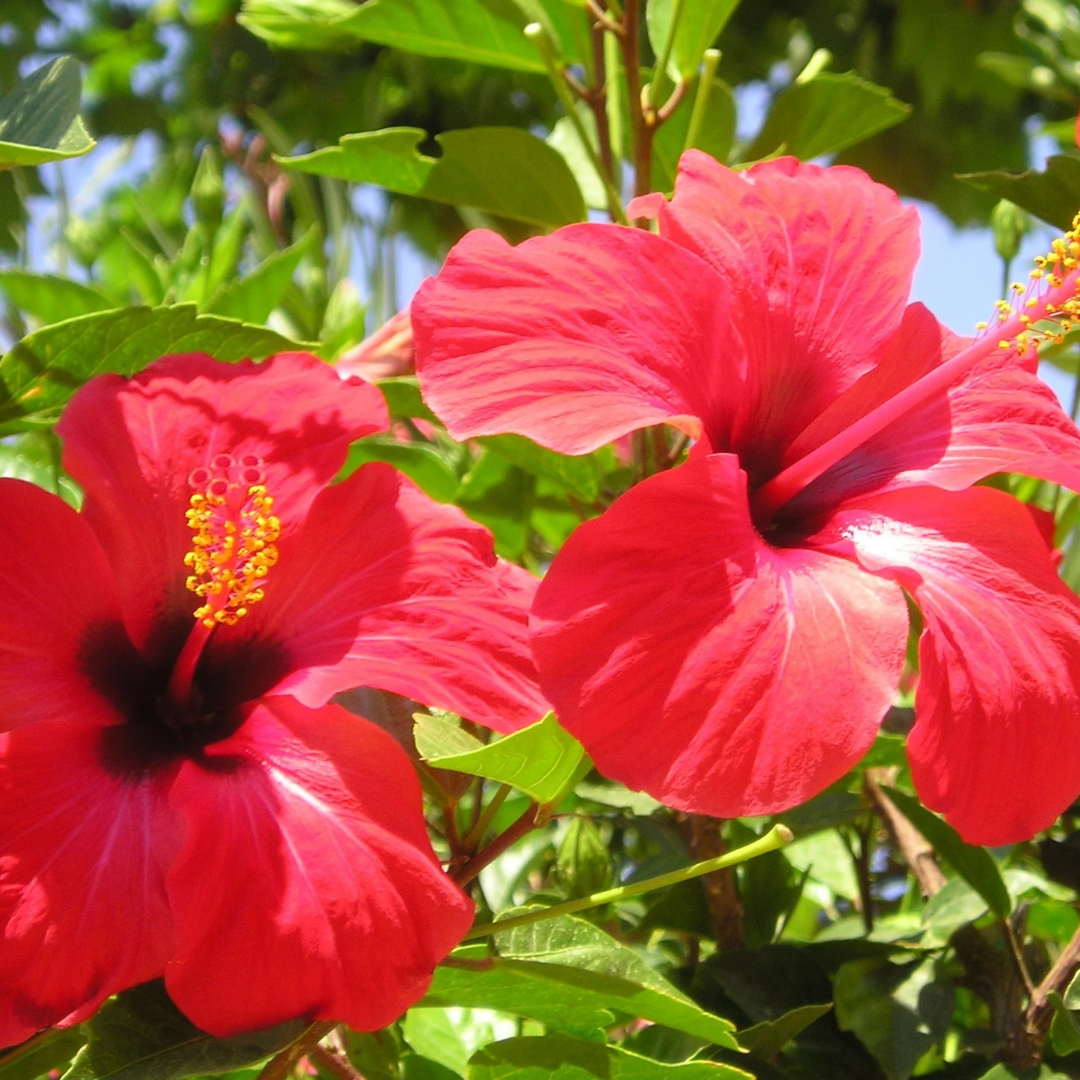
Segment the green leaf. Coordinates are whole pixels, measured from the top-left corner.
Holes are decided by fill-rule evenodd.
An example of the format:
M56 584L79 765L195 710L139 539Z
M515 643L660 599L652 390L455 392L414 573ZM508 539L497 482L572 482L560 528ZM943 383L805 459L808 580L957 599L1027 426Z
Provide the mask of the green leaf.
M427 134L419 128L394 128L343 136L338 146L321 149L305 155L277 159L285 168L360 183L370 183L398 193L475 209L544 227L554 227L584 220L585 208L580 188L561 154L528 131L510 127L477 127L439 134L435 137L442 150L441 157L429 157L416 150ZM370 0L359 13L381 1Z
M443 1009L417 1009L409 1010L402 1022L402 1033L409 1046L419 1054L452 1070L459 1075L464 1073L469 1054L460 1037Z
M383 395L392 416L400 418L419 418L438 423L438 419L423 401L417 379L411 375L379 380L376 385Z
M239 20L248 30L277 47L320 50L357 48L360 42L367 41L425 56L450 58L521 71L542 72L544 68L540 56L521 32L526 19L511 0L369 0L361 6L340 0L245 0Z
M1045 171L1030 169L1020 173L994 171L959 174L958 178L978 188L1007 199L1063 232L1069 229L1080 205L1080 157L1073 155L1054 155L1047 158Z
M982 917L989 910L986 902L963 878L956 878L947 882L926 904L922 918L923 923L942 943L947 942L956 930Z
M86 1035L81 1028L50 1029L34 1037L27 1042L0 1054L0 1080L34 1080L68 1064L86 1041Z
M668 1080L752 1080L751 1074L731 1066L713 1062L699 1061L676 1064L661 1063L610 1045L559 1035L540 1037L519 1037L492 1043L476 1052L470 1060L466 1080Z
M40 431L7 438L0 443L0 476L27 481L63 498L76 509L81 505L81 491L61 469L61 454L59 441L52 432Z
M72 57L61 57L37 69L18 83L8 95L0 101L0 170L23 166L38 165L87 153L96 144L87 132L78 113L81 97L81 78L78 64Z
M980 1076L977 1080L1070 1080L1069 1074L1061 1073L1045 1064L1035 1069L1017 1071L1011 1067L1003 1064L998 1064Z
M831 1003L826 1004L802 1006L786 1013L775 1020L762 1022L736 1033L736 1038L741 1046L763 1060L769 1060L789 1042L817 1020L828 1013L833 1007Z
M430 497L439 502L447 503L453 501L458 489L458 478L436 449L426 444L401 442L388 435L373 435L358 441L351 446L340 478L346 477L367 462L380 461L388 463L407 476Z
M739 4L739 0L684 0L671 54L670 69L674 77L690 77L696 74L706 50L712 46ZM673 4L672 0L649 0L646 11L649 36L654 53L659 54L669 33Z
M1064 1056L1080 1050L1080 1024L1066 1006L1058 990L1049 990L1047 997L1054 1010L1054 1016L1049 1033L1051 1044L1056 1054Z
M553 712L526 728L485 745L467 735L446 718L419 713L414 715L416 744L421 757L438 768L458 771L508 784L526 793L540 803L556 803L580 776L586 760L582 746L556 722ZM468 738L475 746L465 743Z
M966 844L951 826L920 804L914 797L894 788L885 787L886 795L930 843L938 854L986 901L990 909L1001 918L1009 917L1013 904L995 859L986 849Z
M503 965L534 978L562 985L568 995L590 994L594 1003L634 1017L642 1018L706 1039L720 1046L737 1049L732 1022L707 1012L675 988L630 947L624 945L588 921L572 916L561 916L495 934L495 942Z
M205 311L257 325L262 325L284 296L302 259L318 236L316 228L311 228L299 241L284 249L273 253L248 275L236 281L228 281L221 285L205 304Z
M160 982L152 982L122 993L105 1004L85 1026L90 1038L62 1080L170 1080L237 1069L271 1056L298 1038L309 1024L303 1020L291 1021L256 1033L220 1040L197 1029L177 1010Z
M520 435L508 434L481 437L477 441L511 464L532 475L554 481L580 499L591 502L598 497L603 470L597 458L592 455L570 456L560 454L542 447Z
M25 337L0 359L0 435L51 425L75 390L93 376L108 371L130 376L165 353L204 352L228 362L247 357L258 359L300 346L269 330L214 316L197 315L194 305L186 304L160 308L132 307L89 314L39 329Z
M15 269L0 270L0 291L15 308L32 316L44 324L50 324L88 313L110 309L115 306L104 294L93 288L65 278Z
M888 90L867 81L852 73L841 74L823 73L803 83L796 83L776 98L758 135L744 155L746 160L757 160L781 150L804 160L836 152L866 139L906 119L911 110L910 106L893 98Z
M842 965L836 974L834 985L837 1022L842 1030L852 1031L875 1057L890 1080L907 1080L921 1056L944 1037L954 1012L954 992L950 984L940 978L934 960L927 959L897 965L885 959L861 959Z

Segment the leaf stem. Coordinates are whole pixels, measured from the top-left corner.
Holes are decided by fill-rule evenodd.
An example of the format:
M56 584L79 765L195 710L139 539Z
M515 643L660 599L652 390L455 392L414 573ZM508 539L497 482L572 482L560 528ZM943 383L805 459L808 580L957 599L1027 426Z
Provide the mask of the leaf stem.
M743 862L755 857L781 848L793 839L793 834L786 826L778 824L759 840L736 850L689 867L631 884L606 890L564 903L492 923L476 926L463 937L466 942L537 922L607 904L614 903L702 876Z
M489 804L485 807L468 834L462 842L463 850L472 851L481 840L495 815L512 790L511 785L503 783L499 788ZM482 792L482 781L481 783L481 791L478 791L478 800Z
M629 224L618 194L615 190L576 108L576 104L568 86L562 66L555 56L551 41L540 23L529 23L524 30L525 36L530 40L541 56L550 81L592 165L603 184L609 212L613 220L621 224Z
M720 49L707 49L704 54L703 67L696 94L683 150L693 148L696 144L697 138L702 126L721 57Z
M318 1022L309 1026L295 1041L272 1058L263 1068L255 1080L288 1080L300 1058L334 1029L337 1025L331 1022Z
M538 805L534 801L516 821L473 856L451 875L458 886L463 886L476 878L482 870L520 838L537 827Z

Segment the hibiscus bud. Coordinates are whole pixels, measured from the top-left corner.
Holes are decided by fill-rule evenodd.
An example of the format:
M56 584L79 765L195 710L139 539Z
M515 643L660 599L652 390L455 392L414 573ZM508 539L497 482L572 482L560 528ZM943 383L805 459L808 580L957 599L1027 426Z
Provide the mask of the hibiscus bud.
M224 210L225 192L220 164L215 149L208 145L203 151L196 171L191 190L191 198L197 221L215 231L220 224Z
M1003 198L995 206L991 214L991 223L993 231L995 251L1007 266L1019 253L1021 241L1030 228L1030 216L1015 203Z
M558 849L556 860L556 870L559 881L571 899L587 896L609 886L611 879L611 864L609 852L595 824L589 818L575 817L571 821L568 829Z

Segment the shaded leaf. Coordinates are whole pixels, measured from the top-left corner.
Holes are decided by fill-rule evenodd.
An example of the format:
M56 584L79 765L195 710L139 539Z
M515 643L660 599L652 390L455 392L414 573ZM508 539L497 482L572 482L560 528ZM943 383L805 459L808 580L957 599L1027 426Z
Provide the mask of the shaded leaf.
M437 417L423 401L417 379L411 375L379 380L376 384L386 401L389 412L393 417L404 418L419 418L438 423Z
M247 357L258 359L300 346L265 328L251 326L217 316L197 315L194 305L186 304L159 308L133 307L93 313L39 329L25 337L0 359L0 434L53 424L69 397L92 376L108 371L130 376L164 354L184 352L205 352L227 362Z
M76 509L81 505L82 494L79 488L61 468L61 451L59 441L52 432L38 431L7 438L0 445L0 476L26 481L60 496Z
M765 1021L736 1033L736 1038L741 1046L763 1060L768 1060L781 1050L784 1046L813 1023L829 1012L834 1007L830 1004L804 1006L790 1011L773 1021Z
M10 93L0 101L0 170L22 166L37 165L81 155L92 149L95 143L86 130L78 113L81 97L81 78L78 64L72 57L61 57L38 68L18 83Z
M678 1064L664 1064L609 1045L563 1036L513 1038L490 1044L472 1055L466 1075L469 1080L591 1080L661 1080L669 1077L673 1080L752 1080L751 1074L724 1064L703 1061Z
M1069 229L1080 205L1080 157L1072 155L1054 155L1047 158L1045 171L1030 169L1020 173L995 171L959 174L958 178L978 188L1007 199L1063 232Z
M733 90L722 80L714 78L708 92L701 120L691 148L686 145L692 116L692 105L688 104L678 109L656 133L653 144L652 171L652 189L669 193L673 191L678 161L684 149L694 148L702 150L721 162L727 161L736 133L736 106ZM687 93L691 103L696 101L699 84L696 78Z
M475 747L469 747L465 740L471 738L447 718L419 713L414 716L416 724L414 731L418 751L425 760L439 768L468 773L511 785L541 803L556 803L581 775L585 757L583 747L559 725L552 713L528 727L485 745L474 739Z
M1047 997L1055 1012L1049 1033L1050 1040L1055 1053L1064 1056L1080 1049L1080 1024L1066 1006L1058 990L1049 990Z
M80 1027L65 1029L52 1029L41 1033L21 1045L0 1053L0 1080L34 1080L68 1064L85 1043L87 1036Z
M553 480L579 498L592 503L598 496L603 469L596 455L569 456L560 454L540 446L523 436L508 434L481 437L477 441L511 464L532 475Z
M893 98L888 90L849 72L845 74L822 73L803 83L796 83L779 95L773 103L761 131L743 156L748 160L757 160L781 150L804 160L836 152L853 145L906 119L911 110L909 106Z
M929 959L900 964L878 959L864 959L845 964L838 970L834 983L837 1020L841 1029L854 1032L875 1057L890 1080L907 1080L920 1057L943 1037L953 1016L954 992L951 985L939 976L934 960Z
M159 980L130 990L108 1001L85 1026L89 1039L62 1080L175 1080L207 1073L220 1073L254 1063L274 1054L298 1038L309 1025L305 1020L290 1021L262 1031L226 1039L217 1039L197 1029L178 1011Z
M393 128L344 136L337 147L324 148L305 155L278 159L285 168L360 183L370 183L398 193L475 209L549 228L584 220L585 206L579 186L561 154L528 131L510 127L477 127L436 135L443 154L436 158L421 154L416 148L427 136L421 128ZM360 12L380 1L372 0Z

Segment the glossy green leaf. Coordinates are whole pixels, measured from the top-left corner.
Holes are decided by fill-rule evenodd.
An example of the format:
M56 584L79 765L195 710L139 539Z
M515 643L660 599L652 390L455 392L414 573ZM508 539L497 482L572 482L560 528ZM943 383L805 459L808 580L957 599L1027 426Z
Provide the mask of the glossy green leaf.
M272 331L215 316L197 315L194 305L186 304L160 308L132 307L89 314L42 328L25 337L0 359L0 434L51 425L75 390L93 376L107 371L130 375L167 353L204 352L228 362L247 357L261 359L277 352L301 347Z
M236 1069L269 1057L298 1038L309 1024L305 1020L290 1021L266 1030L232 1038L217 1039L197 1029L176 1008L158 981L124 992L106 1003L85 1026L89 1039L62 1080L171 1080Z
M12 306L47 325L81 315L109 309L115 306L104 294L93 288L69 279L46 274L37 274L17 269L2 269L0 273L0 291Z
M961 174L957 177L976 187L1009 200L1063 232L1070 228L1074 217L1080 207L1080 157L1073 155L1054 155L1047 158L1045 171L1030 169L1020 173L993 171Z
M65 1029L52 1029L41 1033L22 1045L0 1053L0 1080L35 1080L67 1065L86 1042L87 1036L80 1027Z
M928 959L899 964L883 959L861 959L840 966L834 981L837 1022L842 1030L852 1031L875 1057L890 1080L907 1080L919 1059L945 1035L954 1012L954 992L951 985L939 974L935 961Z
M922 806L913 796L894 788L885 788L888 797L904 815L926 838L938 853L985 900L992 911L1004 919L1010 914L1013 904L997 864L993 857L986 849L966 844L948 823Z
M563 986L568 994L592 992L595 1003L703 1038L730 1049L736 1049L732 1022L707 1012L662 977L638 953L584 919L572 916L561 916L495 934L495 944L504 964L516 971Z
M563 157L541 139L522 129L507 127L478 127L443 133L435 137L443 152L437 159L420 153L416 147L428 136L421 128L394 128L343 136L338 146L321 149L305 155L279 159L283 167L358 183L369 183L403 194L474 209L548 228L584 220L585 208L581 192Z
M301 261L312 245L318 241L318 234L313 228L294 244L270 255L249 274L237 281L227 281L219 287L204 305L204 311L256 325L263 324L285 295Z
M456 59L497 67L536 72L544 71L542 59L521 32L527 17L509 0L369 0L360 7L338 0L245 0L239 20L249 31L279 47L306 49L350 49L366 41L421 55Z
M373 435L354 443L350 448L348 457L342 472L343 477L349 475L366 462L381 461L388 463L407 476L430 497L439 502L452 502L458 490L458 478L436 449L426 444L413 442L405 443L385 435Z
M735 1033L740 1046L766 1061L771 1058L800 1033L827 1013L834 1007L830 1004L802 1006L786 1013L774 1020L762 1022Z
M492 1043L475 1053L470 1060L466 1074L467 1080L669 1080L752 1080L751 1074L729 1065L706 1061L666 1064L609 1045L560 1035L539 1037L519 1037Z
M671 52L670 70L675 77L691 77L696 73L706 50L712 46L739 4L739 0L684 0ZM646 9L649 36L654 52L659 55L669 34L674 4L672 0L650 0Z
M796 83L779 95L773 103L761 130L744 155L745 160L757 160L781 150L804 160L836 152L860 142L906 119L911 110L909 106L893 98L888 90L867 81L852 73L841 74L823 73L803 83Z
M38 68L16 85L10 93L0 101L0 170L42 164L85 154L95 145L78 114L81 97L81 78L78 64L72 57L61 57Z
M584 750L572 736L559 726L553 714L521 730L485 745L474 739L471 747L465 740L472 739L446 717L419 713L414 715L416 744L421 757L436 767L483 777L513 786L541 803L555 803L581 774L585 760Z

